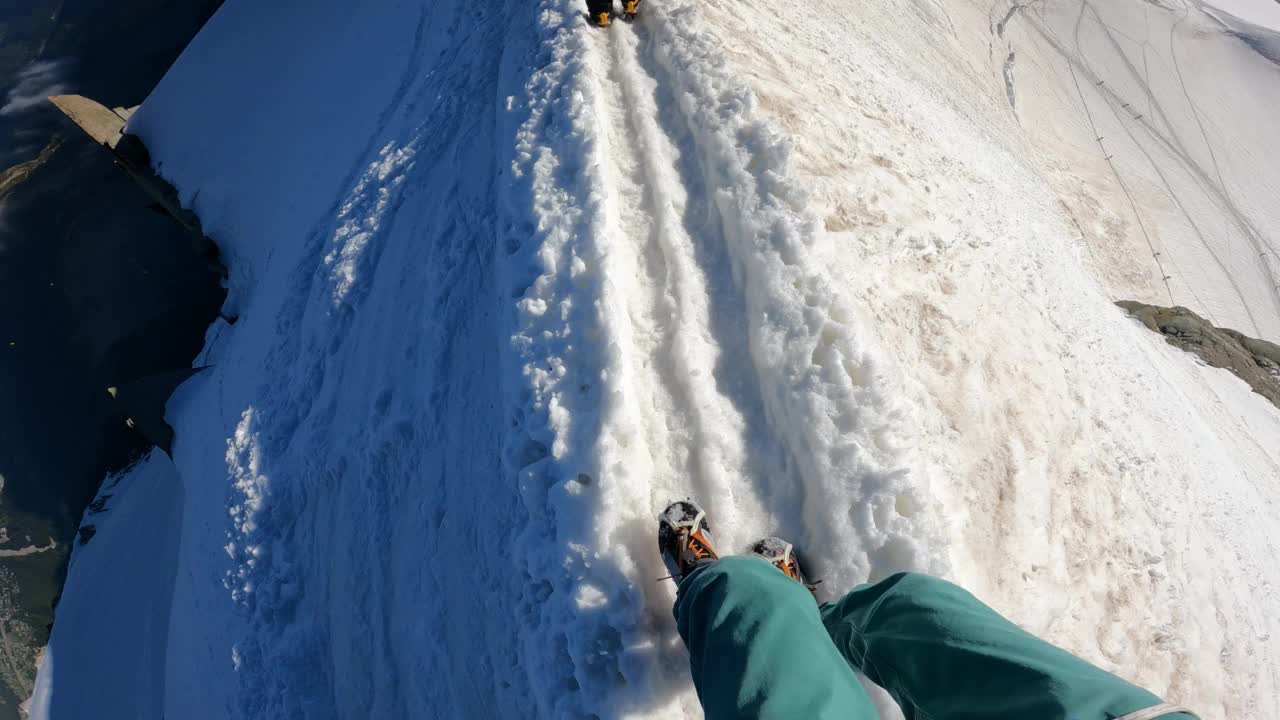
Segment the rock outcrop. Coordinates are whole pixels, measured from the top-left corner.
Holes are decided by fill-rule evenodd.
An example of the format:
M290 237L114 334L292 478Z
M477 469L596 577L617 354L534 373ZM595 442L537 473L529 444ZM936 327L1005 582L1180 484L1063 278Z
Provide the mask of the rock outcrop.
M56 135L49 141L36 158L18 164L8 169L0 171L0 199L4 198L7 194L25 180L37 169L45 164L62 143L62 139Z
M1263 340L1248 337L1234 330L1216 327L1190 310L1181 306L1169 308L1149 305L1133 301L1119 301L1115 303L1152 330L1161 333L1171 345L1195 354L1210 366L1230 370L1251 386L1253 390L1280 408L1280 346Z

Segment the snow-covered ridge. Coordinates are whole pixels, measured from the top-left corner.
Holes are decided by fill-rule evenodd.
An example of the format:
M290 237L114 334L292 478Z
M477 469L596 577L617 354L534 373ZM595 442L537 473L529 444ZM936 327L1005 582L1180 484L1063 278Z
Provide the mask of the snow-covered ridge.
M1267 717L1279 676L1267 588L1280 579L1267 563L1280 541L1252 508L1275 507L1280 416L1229 375L1192 365L1111 307L1015 123L1001 114L1006 90L999 68L987 76L988 7L889 0L859 15L842 3L781 4L766 0L648 0L641 21L593 31L573 0L481 6L451 0L365 8L324 0L301 15L270 5L228 1L131 124L230 260L233 323L212 327L202 362L215 367L183 387L170 405L180 518L162 687L138 685L169 717L698 717L652 531L657 509L690 494L709 507L720 548L733 553L768 532L796 539L827 594L905 568L949 574L1036 632L1214 716ZM70 661L89 630L55 636L42 686L56 711L60 687L92 688L93 676Z

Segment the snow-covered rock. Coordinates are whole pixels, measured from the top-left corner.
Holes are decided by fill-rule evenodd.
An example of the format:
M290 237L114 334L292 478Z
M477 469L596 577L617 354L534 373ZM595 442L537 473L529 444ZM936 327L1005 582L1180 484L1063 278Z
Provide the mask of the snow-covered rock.
M1119 301L1115 303L1127 311L1151 330L1163 333L1169 344L1195 354L1210 366L1230 370L1248 384L1257 393L1280 408L1280 347L1266 341L1248 337L1229 328L1217 328L1185 307L1165 308L1129 301Z

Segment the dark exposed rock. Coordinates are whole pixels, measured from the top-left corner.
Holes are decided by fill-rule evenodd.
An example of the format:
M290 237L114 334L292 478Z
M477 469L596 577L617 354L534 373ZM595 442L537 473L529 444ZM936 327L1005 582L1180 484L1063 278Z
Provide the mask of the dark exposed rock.
M55 135L39 153L36 158L18 164L6 170L0 171L0 199L4 198L11 190L29 177L33 172L46 163L62 143L61 137Z
M1248 337L1234 330L1216 327L1185 307L1170 308L1148 305L1133 301L1117 301L1117 305L1124 309L1151 330L1162 333L1171 345L1195 354L1210 366L1230 370L1247 383L1256 392L1280 408L1280 346L1263 340Z

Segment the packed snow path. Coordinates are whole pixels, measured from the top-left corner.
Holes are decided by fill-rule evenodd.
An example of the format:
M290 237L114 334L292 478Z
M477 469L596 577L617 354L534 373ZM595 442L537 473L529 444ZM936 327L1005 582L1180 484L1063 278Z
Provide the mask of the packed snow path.
M615 26L607 33L584 31L575 16L562 31L572 59L543 69L532 115L521 130L519 173L529 179L532 197L553 200L536 208L540 233L530 238L540 273L532 282L517 280L519 339L535 394L521 418L546 418L546 425L515 439L518 456L539 458L521 471L538 486L550 486L551 503L534 496L534 517L547 513L547 532L580 553L566 575L562 549L552 542L528 544L551 557L530 560L531 572L556 589L543 612L562 604L563 616L533 624L555 635L536 639L530 649L555 648L563 621L584 626L580 645L564 652L566 679L597 671L603 678L632 662L649 662L654 635L665 638L661 652L673 652L669 615L673 587L655 581L664 574L653 546L654 513L673 498L695 496L710 509L722 547L733 551L766 534L782 532L805 548L850 548L846 553L814 552L815 571L837 586L849 586L879 567L943 568L922 553L929 528L911 518L925 503L895 454L896 415L881 394L874 357L858 344L852 320L827 277L806 258L817 225L805 206L805 194L785 175L788 141L754 113L754 97L727 71L718 47L698 31L692 6L671 5L647 13L642 23ZM575 143L549 142L545 116L577 118ZM557 692L547 700L549 710L577 700Z
M389 4L375 12L328 0L299 15L270 4L229 0L130 125L221 246L231 271L228 322L212 327L202 363L215 366L183 387L168 408L178 436L172 470L148 459L121 494L177 474L180 510L180 528L128 533L104 527L78 564L139 556L170 531L178 560L151 583L104 588L109 572L73 569L61 612L87 619L55 627L35 705L55 717L131 717L94 701L128 696L127 657L108 675L80 663L76 643L116 644L92 619L97 595L127 609L131 592L171 593L169 626L134 637L165 677L135 686L169 717L699 717L654 538L655 515L669 500L692 495L708 508L723 552L776 532L799 543L826 596L903 569L952 576L1030 629L1212 717L1273 717L1280 692L1275 514L1280 506L1280 414L1228 373L1198 366L1113 308L1011 118L999 66L988 76L989 7L887 0L859 13L838 2L648 0L640 21L595 31L572 0L485 6L455 2ZM1106 225L1108 206L1083 225Z

